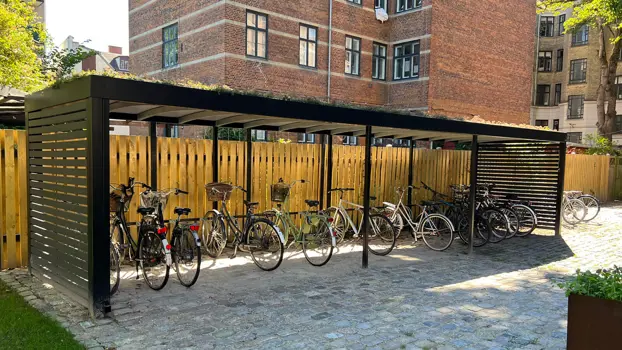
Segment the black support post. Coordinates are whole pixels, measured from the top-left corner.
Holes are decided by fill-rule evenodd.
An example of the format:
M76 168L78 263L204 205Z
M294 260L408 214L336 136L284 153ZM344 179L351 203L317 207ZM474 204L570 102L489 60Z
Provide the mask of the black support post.
M326 151L326 135L321 135L321 143L320 166L320 174L319 195L320 209L324 209L324 205L325 179L325 167L326 159L325 161Z
M558 178L556 200L556 208L555 225L554 229L555 231L555 235L558 236L561 234L561 226L562 222L561 218L562 212L562 204L564 187L565 175L566 153L566 142L561 142L559 145L559 161Z
M475 226L475 209L477 189L477 182L478 142L478 136L474 134L472 139L471 154L470 179L469 209L469 218L468 216L469 224L469 231L468 233L470 238L469 241L468 253L471 254L473 251L473 245Z
M413 169L414 147L415 141L416 140L412 139L408 141L410 146L409 155L409 159L408 182L407 186L413 185ZM407 205L408 203L409 208L412 208L412 188L409 187L408 190Z
M109 207L108 203L110 178L109 129L109 99L89 98L87 106L88 135L87 162L87 193L88 215L87 237L88 241L88 269L89 307L92 317L96 316L97 311L110 312L110 264Z
M371 155L372 133L372 126L366 126L365 155L364 187L364 193L363 204L364 208L363 219L363 244L362 267L367 269L368 265L368 238L370 227L370 197L371 175Z
M247 189L246 198L247 201L251 201L251 197L252 175L252 165L253 161L252 154L252 131L250 128L246 130L246 140L247 144L246 159L246 191Z
M327 135L328 145L327 165L326 182L326 188L329 192L332 186L333 160L333 135ZM331 207L331 198L332 194L327 191L327 200L326 207Z
M219 150L218 129L217 125L212 127L213 136L212 165L212 173L213 177L212 182L219 182ZM218 209L218 201L213 201L213 209Z
M151 185L154 190L157 189L158 179L157 163L158 159L157 146L157 122L150 122L149 128L150 144L150 156L151 178Z

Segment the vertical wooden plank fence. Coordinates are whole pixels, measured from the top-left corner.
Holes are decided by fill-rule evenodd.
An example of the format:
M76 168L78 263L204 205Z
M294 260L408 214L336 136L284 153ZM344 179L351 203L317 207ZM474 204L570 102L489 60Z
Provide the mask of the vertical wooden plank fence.
M2 269L26 266L28 257L27 231L26 134L20 130L0 130L0 260ZM291 194L291 212L306 210L305 199L319 199L320 183L320 144L274 143L258 143L253 146L252 200L260 202L259 210L269 210L273 204L270 199L270 185L282 178L287 182L302 179L308 180L305 184L297 184ZM212 140L198 139L158 138L158 189L180 187L191 194L170 197L165 216L172 218L174 206L186 206L192 209L191 217L200 217L212 207L206 196L204 185L212 181ZM420 187L421 180L441 193L450 194L449 184L469 184L469 167L470 151L415 149L413 163L413 184ZM143 136L110 136L110 182L116 184L127 183L129 177L150 184L150 138ZM378 197L371 205L381 205L383 201L396 201L395 187L407 185L409 157L409 149L396 147L373 147L372 152L372 196ZM565 188L594 194L604 201L609 199L609 178L610 156L567 155ZM364 151L362 146L334 145L333 150L334 163L332 187L350 187L356 190L345 194L344 199L356 203L362 203L363 183ZM245 187L246 143L238 141L220 141L220 169L218 181L228 181ZM244 214L243 192L234 190L230 203L230 211L235 214ZM136 191L128 212L128 221L139 221L136 211L139 205L140 187ZM431 193L422 189L413 192L413 203L431 198ZM332 205L337 204L338 196L332 195Z

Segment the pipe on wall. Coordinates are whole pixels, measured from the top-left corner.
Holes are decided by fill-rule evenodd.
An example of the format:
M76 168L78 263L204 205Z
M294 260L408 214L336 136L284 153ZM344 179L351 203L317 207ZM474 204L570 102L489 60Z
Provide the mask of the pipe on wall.
M333 0L329 0L329 12L328 35L328 59L327 82L327 99L330 103L331 95L331 66L332 44L332 20L333 4Z

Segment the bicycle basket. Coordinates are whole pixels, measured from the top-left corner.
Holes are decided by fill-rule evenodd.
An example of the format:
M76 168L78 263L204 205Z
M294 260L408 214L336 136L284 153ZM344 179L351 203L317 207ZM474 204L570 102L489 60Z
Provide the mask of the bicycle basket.
M122 194L120 190L112 189L111 187L110 192L110 201L109 205L110 209L110 212L117 212L121 205ZM133 191L126 191L124 206L124 211L127 212L129 211L130 203L133 195Z
M209 201L224 201L230 199L233 190L233 186L229 183L225 183L219 182L221 183L212 183L205 185L206 190Z
M158 209L158 204L160 204L162 210L165 210L170 194L170 192L148 191L141 193L140 198L141 196L141 207L154 208Z
M289 184L287 184L279 182L279 183L271 185L271 200L274 202L283 202L285 201L289 194L290 188Z

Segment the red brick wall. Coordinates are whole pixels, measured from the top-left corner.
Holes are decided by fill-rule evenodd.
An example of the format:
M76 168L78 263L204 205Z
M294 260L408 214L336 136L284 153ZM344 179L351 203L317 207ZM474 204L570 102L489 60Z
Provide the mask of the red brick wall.
M480 115L484 119L528 124L531 99L535 20L535 0L519 0L511 1L483 0L478 1L460 0L433 0L433 9L429 104L432 111L441 114L456 116Z

